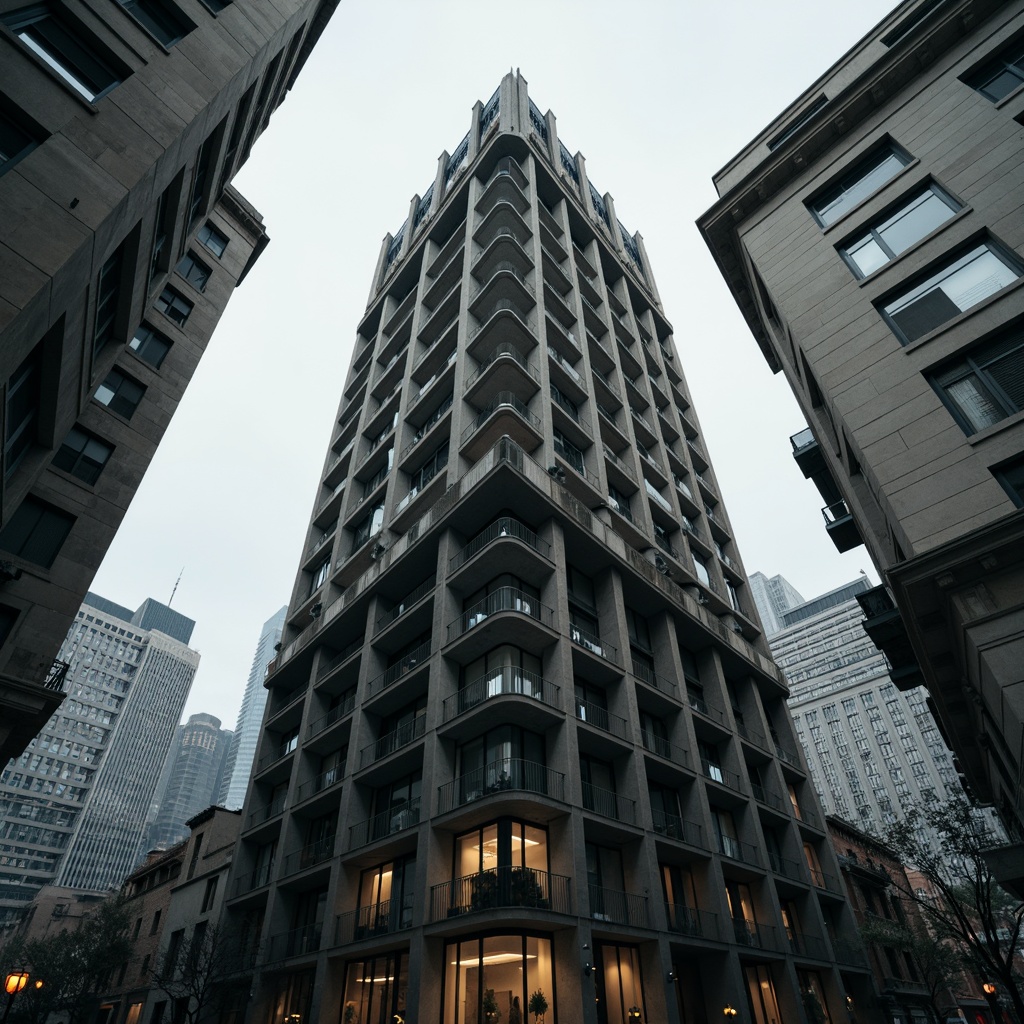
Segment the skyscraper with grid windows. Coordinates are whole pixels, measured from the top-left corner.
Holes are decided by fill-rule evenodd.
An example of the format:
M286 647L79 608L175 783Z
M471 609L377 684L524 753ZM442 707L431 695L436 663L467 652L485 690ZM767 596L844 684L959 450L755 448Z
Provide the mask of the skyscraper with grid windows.
M599 191L516 72L473 112L469 133L440 162L402 227L384 240L322 473L279 653L268 674L269 697L229 893L231 927L258 970L238 983L251 1020L439 1020L451 1024L546 1019L548 1023L720 1019L727 1005L758 1022L845 1019L848 995L867 1008L869 977L851 935L852 918L786 707L786 686L768 654L643 241L619 223L611 197Z

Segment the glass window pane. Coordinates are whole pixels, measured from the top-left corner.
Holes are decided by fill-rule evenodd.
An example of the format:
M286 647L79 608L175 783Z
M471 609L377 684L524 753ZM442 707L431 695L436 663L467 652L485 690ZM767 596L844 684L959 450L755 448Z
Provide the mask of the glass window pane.
M998 422L1004 415L974 374L950 385L946 389L947 394L967 420L973 430L977 431Z
M889 261L889 257L873 237L868 236L846 249L847 253L856 265L862 276L867 276Z
M922 238L954 215L954 210L934 192L930 190L926 193L918 197L879 227L878 233L896 256Z

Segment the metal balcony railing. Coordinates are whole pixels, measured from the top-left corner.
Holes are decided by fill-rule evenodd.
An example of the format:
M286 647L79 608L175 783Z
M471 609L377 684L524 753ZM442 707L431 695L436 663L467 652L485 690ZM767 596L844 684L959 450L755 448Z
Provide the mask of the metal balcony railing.
M275 817L283 812L285 805L285 799L283 795L262 807L251 812L247 818L245 828L248 830Z
M312 738L325 730L335 723L354 711L355 696L353 692L335 707L331 709L324 715L310 723L308 727L308 738Z
M801 867L797 861L784 857L774 851L768 850L768 858L772 871L792 880L801 881L803 878Z
M498 410L504 408L510 408L537 430L541 430L541 422L513 392L507 391L502 391L497 393L484 409L469 423L463 432L461 439L463 444Z
M431 921L437 921L456 916L502 908L519 908L571 914L571 878L532 868L516 866L506 866L454 879L432 887L431 904Z
M733 920L733 936L737 944L779 952L780 948L776 927L758 924L754 922L742 920Z
M339 765L321 773L312 779L308 780L299 786L296 792L296 802L301 802L332 787L341 781L343 777L343 766Z
M564 774L554 771L539 763L518 758L504 758L466 773L450 782L439 787L438 813L444 813L487 796L511 792L529 792L564 800Z
M449 642L459 637L494 614L502 612L513 612L531 617L549 626L553 626L555 618L553 609L541 603L535 596L513 587L501 587L491 593L482 601L469 608L456 620L447 626L447 638Z
M275 961L297 956L318 952L321 944L322 928L321 924L311 924L271 936L269 947L269 961Z
M754 845L720 833L718 839L719 852L732 859L754 866L760 866L760 859L758 851Z
M641 729L641 741L644 748L653 753L674 763L690 767L690 760L688 751L672 743L668 739L647 730Z
M650 927L648 904L648 897L640 894L616 890L594 885L588 885L591 918L597 920L643 928Z
M697 938L706 938L715 939L719 937L718 933L717 914L701 910L696 910L683 905L666 903L665 908L669 930L676 933Z
M489 699L504 695L516 695L534 699L557 708L559 700L559 687L543 678L540 674L513 666L506 666L499 670L495 670L469 683L443 702L443 720L447 722Z
M652 807L652 816L653 828L656 833L667 838L678 840L697 847L704 848L701 825L687 820L675 814Z
M286 855L282 868L282 878L317 865L329 859L333 854L335 839L335 835L330 835L307 845L301 849Z
M403 656L397 664L393 665L369 681L369 696L373 696L392 685L398 680L428 659L431 652L431 642L429 639L408 654Z
M582 785L583 805L584 809L611 819L629 824L636 824L636 801L620 796L614 792L583 781Z
M402 897L383 901L371 906L362 907L355 911L340 915L336 919L334 945L341 945L394 933L412 927L415 898L414 894L408 893Z
M590 632L575 623L570 622L570 637L573 642L587 650L615 664L619 664L618 649L605 641L598 635Z
M436 585L436 580L432 577L420 584L404 597L391 609L380 616L376 621L376 633L380 632L402 615L422 598L433 591Z
M631 658L631 669L634 677L659 690L674 695L678 692L678 687L675 681L657 673L649 665L635 657Z
M396 805L370 818L350 826L350 850L412 827L420 822L420 797L410 800Z
M364 747L360 752L360 768L364 768L389 755L399 749L410 744L424 735L426 718L423 714L410 721L403 724L394 730L382 736L375 742Z
M626 738L627 724L625 719L610 712L605 708L595 703L583 700L576 700L576 715L577 719L620 738Z
M516 519L509 517L502 517L478 534L449 560L449 572L453 572L472 558L482 549L500 538L510 537L523 542L546 557L550 556L550 545L539 538L535 532Z

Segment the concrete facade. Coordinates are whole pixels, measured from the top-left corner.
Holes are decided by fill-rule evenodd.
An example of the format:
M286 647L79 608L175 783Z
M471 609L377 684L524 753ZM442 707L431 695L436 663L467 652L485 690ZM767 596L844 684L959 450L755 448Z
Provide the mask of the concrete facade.
M641 239L616 220L613 199L592 185L583 157L561 143L553 113L541 113L517 72L474 109L470 129L408 206L408 220L383 243L314 505L280 652L268 672L268 703L229 894L228 921L258 960L255 974L238 982L248 1022L437 1020L452 1024L545 1017L548 1024L719 1021L728 1004L748 1023L807 1022L816 1002L842 1021L848 995L870 990L863 955L842 942L854 925L785 705L786 687L767 654L726 513Z
M241 3L159 0L97 8L83 0L32 8L17 0L0 0L0 119L5 143L0 161L0 385L4 412L0 508L0 707L4 709L0 757L17 756L59 702L62 667L53 659L232 293L268 241L261 217L228 183L294 80L337 0L245 0Z
M811 427L792 438L795 458L824 496L826 528L842 551L863 541L888 586L863 597L868 630L890 658L894 682L906 689L924 683L977 801L995 803L1011 831L1022 825L1024 715L1018 693L1024 656L1024 519L1021 471L1024 456L1019 325L1024 314L1024 95L1011 67L1024 29L1024 5L973 0L940 4L908 0L848 52L714 178L721 200L700 219L700 228L772 370L784 373Z

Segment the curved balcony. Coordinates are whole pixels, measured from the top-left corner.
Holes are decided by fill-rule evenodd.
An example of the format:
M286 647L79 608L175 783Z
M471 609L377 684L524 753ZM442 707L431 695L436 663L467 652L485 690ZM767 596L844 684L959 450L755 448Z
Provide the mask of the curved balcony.
M461 437L460 444L463 454L475 460L492 448L502 436L508 435L527 452L533 452L543 442L542 423L512 391L498 392L467 426Z
M500 587L482 601L465 610L463 614L447 626L447 643L456 647L447 653L464 661L472 660L500 642L514 644L528 650L537 650L554 642L555 612L532 595L513 587Z
M492 177L475 206L476 211L484 216L499 202L507 202L514 206L520 214L525 214L530 206L529 200L516 180L510 172Z
M501 200L494 203L475 229L472 238L486 249L497 237L512 237L523 247L532 236L532 231L513 203Z
M550 558L550 545L520 521L511 517L501 517L474 537L449 560L448 572L453 581L457 579L464 592L472 592L502 572L510 572L538 587L554 568ZM478 557L485 551L489 552L486 560Z
M565 914L572 914L571 881L569 877L527 867L506 866L454 879L431 887L431 921L435 922L468 914L505 909L551 912Z
M501 795L506 796L521 793L540 795L565 802L565 775L539 763L518 758L504 758L469 772L438 788L438 813L443 814L484 798Z
M470 332L468 348L469 354L479 361L499 342L507 342L514 345L522 351L529 352L538 346L538 340L534 330L530 325L528 316L510 304L500 305L493 310L486 321Z
M488 355L482 357L479 367L466 382L464 397L472 403L479 403L483 395L499 392L510 392L526 403L540 388L537 366L519 349L510 343L501 341Z
M537 673L513 666L504 666L471 682L443 701L443 721L446 725L468 715L467 719L444 729L444 734L456 739L467 738L489 727L504 723L513 718L517 724L541 730L561 718L560 703L560 688Z

